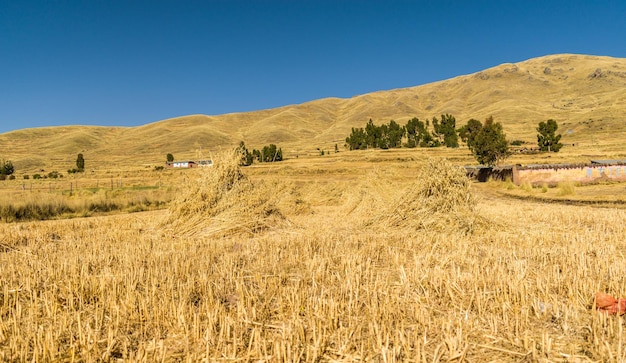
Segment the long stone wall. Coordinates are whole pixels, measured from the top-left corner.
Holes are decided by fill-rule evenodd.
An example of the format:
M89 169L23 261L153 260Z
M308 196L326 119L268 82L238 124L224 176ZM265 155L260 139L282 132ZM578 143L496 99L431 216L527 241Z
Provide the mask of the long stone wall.
M514 183L518 185L525 183L536 184L556 184L563 181L571 181L583 183L589 183L606 180L626 181L626 165L595 165L560 165L541 167L537 166L531 167L514 167L513 178Z

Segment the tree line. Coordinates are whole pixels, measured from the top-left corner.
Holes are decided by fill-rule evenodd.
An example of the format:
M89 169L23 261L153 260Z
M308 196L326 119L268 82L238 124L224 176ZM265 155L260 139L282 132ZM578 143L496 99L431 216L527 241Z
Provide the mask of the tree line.
M410 148L421 147L437 147L444 146L452 148L459 147L459 139L464 142L480 164L487 165L496 165L510 155L508 142L500 122L495 122L492 116L488 117L484 123L472 118L462 127L456 129L456 120L454 116L444 113L439 119L435 117L422 121L415 117L409 120L406 125L402 126L393 120L379 126L375 125L371 118L363 128L352 128L350 134L346 139L346 147L350 150L359 150L371 148L386 149L404 147ZM539 149L548 152L558 152L563 145L560 141L561 135L556 133L558 126L555 120L550 119L544 122L540 122L536 129Z
M278 162L283 160L283 155L282 148L278 148L275 144L271 144L264 146L261 150L253 149L251 153L246 147L244 142L242 140L238 147L238 151L241 155L241 160L240 164L243 166L248 166L255 162Z

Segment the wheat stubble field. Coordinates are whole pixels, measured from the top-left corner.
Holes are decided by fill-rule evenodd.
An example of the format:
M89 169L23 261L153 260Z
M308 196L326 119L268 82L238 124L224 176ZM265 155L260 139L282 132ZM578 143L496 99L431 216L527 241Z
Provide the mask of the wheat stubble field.
M166 210L75 219L0 224L0 360L45 362L152 361L276 361L471 362L506 361L617 362L625 360L623 318L600 314L593 310L593 296L597 290L623 296L626 272L624 245L626 211L616 207L595 208L506 198L498 185L477 185L463 179L456 163L419 151L401 154L368 152L341 153L329 159L295 159L280 165L240 168L225 153L212 169L189 170L181 177L180 191Z
M555 55L499 66L477 73L417 87L371 93L347 99L325 99L269 110L218 116L190 115L133 128L76 126L20 130L0 135L0 155L15 163L17 178L0 183L0 361L19 362L500 362L626 362L624 318L598 313L593 306L596 291L626 297L626 211L625 184L607 183L585 186L564 183L554 187L513 186L510 182L473 183L466 179L459 166L475 163L467 148L346 151L341 147L352 127L363 127L371 117L376 124L452 113L461 127L470 118L484 119L492 114L511 140L535 143L537 122L556 118L566 146L557 154L512 155L507 164L587 163L592 159L623 159L626 59L576 55ZM284 148L287 161L240 168L228 151L243 139L249 148L275 143ZM193 170L157 170L171 151L180 160L214 158L214 168ZM36 181L33 174L72 169L78 152L85 155L87 173ZM31 214L30 219L53 218L45 221L15 221L16 210ZM331 153L337 143L342 152Z

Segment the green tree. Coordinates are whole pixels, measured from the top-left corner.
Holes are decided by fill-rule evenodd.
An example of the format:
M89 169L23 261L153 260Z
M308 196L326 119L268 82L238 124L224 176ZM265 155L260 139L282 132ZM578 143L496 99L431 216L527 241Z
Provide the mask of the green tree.
M253 154L249 152L245 145L245 144L242 140L237 148L237 152L239 152L241 156L241 158L240 165L244 166L248 166L252 164L254 160L254 158Z
M417 118L415 117L409 120L405 126L407 141L404 147L413 148L419 145L419 140L418 127L419 123L424 124Z
M172 162L174 161L174 157L173 154L169 153L166 156L167 163L168 162Z
M374 125L373 120L369 119L368 123L366 125L365 130L367 147L371 147L373 148L380 147L382 135L383 130L378 126Z
M1 165L0 166L0 175L8 176L13 174L14 172L14 167L12 162L7 160L8 161L3 161Z
M79 153L77 157L76 163L77 169L80 172L84 172L85 166L85 161L82 153Z
M346 144L349 150L353 150L366 149L368 145L367 144L367 135L363 128L352 128L350 136L346 138Z
M253 149L252 154L254 159L255 159L259 162L263 162L261 152L259 150L255 149Z
M472 151L476 159L480 164L492 166L496 165L503 160L509 155L508 148L508 143L501 124L493 121L493 117L491 116L486 119L484 124L476 134L473 140Z
M264 146L260 153L260 157L262 162L274 162L281 161L283 160L283 156L282 149L278 148L275 144L271 144L267 146ZM254 155L254 150L253 153Z
M437 147L441 145L440 141L436 138L433 135L429 130L430 126L430 120L426 118L424 128L420 131L421 135L420 140L420 147ZM438 120L433 116L433 125L438 124Z
M458 136L456 130L456 121L454 116L447 114L441 115L441 119L440 123L434 116L433 120L434 136L439 142L439 143L451 148L455 148L459 146L458 141Z
M459 135L461 139L468 147L472 152L473 150L474 139L482 127L482 123L478 120L471 118L465 126L462 127L457 130Z
M562 148L563 144L559 142L561 138L560 134L557 135L556 132L558 128L557 121L550 119L545 122L540 122L537 128L538 136L537 134L538 145L541 151L554 152L558 152Z
M401 142L407 130L402 126L400 126L395 120L390 120L390 121L386 129L386 133L387 145L390 148L396 148L401 146Z

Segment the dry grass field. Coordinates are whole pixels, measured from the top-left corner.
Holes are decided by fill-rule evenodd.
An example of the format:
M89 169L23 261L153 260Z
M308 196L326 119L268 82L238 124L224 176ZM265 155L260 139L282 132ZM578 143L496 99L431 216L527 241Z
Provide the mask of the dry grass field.
M591 159L625 159L626 60L606 57L555 55L495 67L478 73L418 87L378 92L346 99L326 99L272 110L217 116L187 116L134 128L68 127L22 130L0 135L0 157L14 161L17 179L0 181L0 361L15 362L515 362L626 362L624 318L597 312L593 305L596 291L626 297L626 184L604 183L583 186L565 182L553 187L516 186L509 182L470 183L460 167L476 163L466 147L346 151L341 146L351 127L362 127L370 117L379 123L454 114L460 127L471 117L483 120L490 115L502 123L509 140L536 141L536 123L552 118L558 121L565 145L559 153L513 154L506 162L512 164L587 162ZM274 142L284 149L286 161L239 167L228 151L242 139L250 149ZM157 170L171 151L178 160L212 157L216 163L211 168L191 170ZM67 175L79 152L84 154L87 172ZM64 178L32 179L35 173L45 174L60 171Z
M626 360L624 318L601 314L592 309L596 290L622 296L626 294L625 224L626 210L614 206L598 207L509 198L506 183L473 184L459 177L457 166L466 163L466 151L442 151L445 161L428 149L389 151L342 152L325 157L292 159L279 164L239 168L226 158L217 160L215 168L168 174L179 187L168 210L49 221L0 224L0 361L132 361L143 362L206 361L262 361L487 362L516 361L574 362L618 362Z

